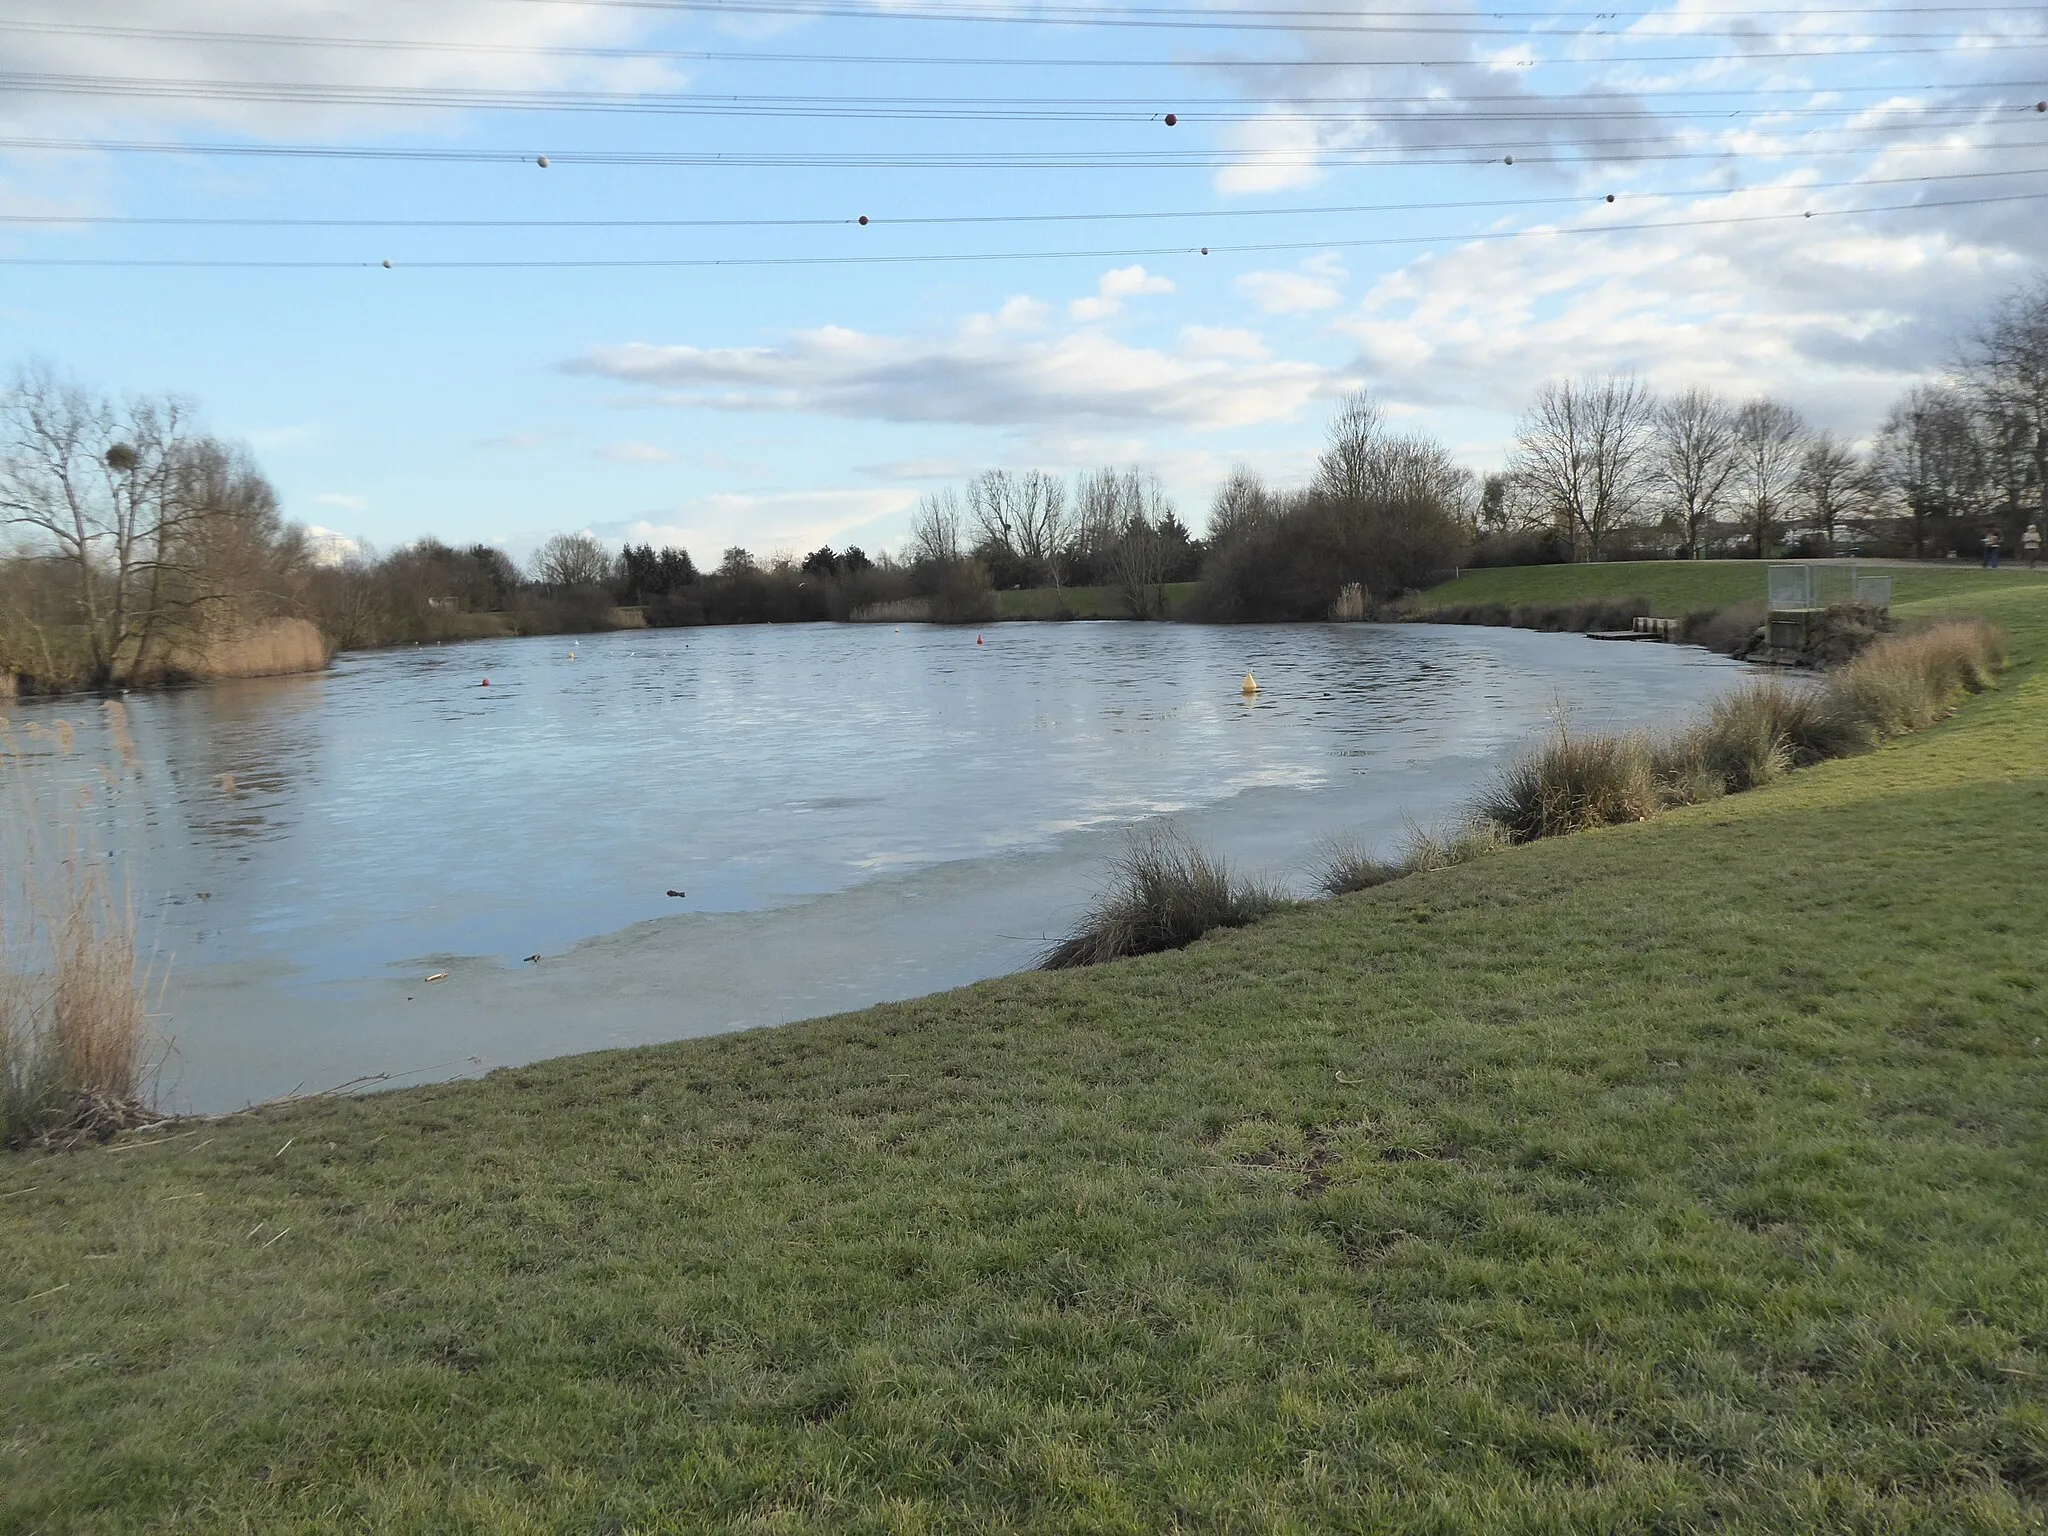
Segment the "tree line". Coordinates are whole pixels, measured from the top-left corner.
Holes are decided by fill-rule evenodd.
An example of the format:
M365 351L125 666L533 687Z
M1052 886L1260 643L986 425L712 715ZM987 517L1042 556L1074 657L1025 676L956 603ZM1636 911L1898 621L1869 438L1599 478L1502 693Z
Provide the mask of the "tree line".
M1766 395L1733 402L1697 386L1660 398L1630 376L1548 382L1521 420L1509 464L1481 486L1474 561L1601 559L1623 554L1825 556L1850 551L1921 558L1977 553L1991 530L2011 549L2029 523L2041 520L2048 477L2048 282L2013 292L1961 341L1948 376L1904 391L1863 447L1811 426L1794 406Z

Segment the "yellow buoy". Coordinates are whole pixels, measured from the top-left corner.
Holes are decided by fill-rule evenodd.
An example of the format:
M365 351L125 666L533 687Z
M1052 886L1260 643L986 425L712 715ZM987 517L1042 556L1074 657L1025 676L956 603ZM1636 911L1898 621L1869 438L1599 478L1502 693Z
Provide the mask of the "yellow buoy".
M1246 698L1256 695L1259 691L1258 686L1252 673L1248 670L1243 681L1241 691Z

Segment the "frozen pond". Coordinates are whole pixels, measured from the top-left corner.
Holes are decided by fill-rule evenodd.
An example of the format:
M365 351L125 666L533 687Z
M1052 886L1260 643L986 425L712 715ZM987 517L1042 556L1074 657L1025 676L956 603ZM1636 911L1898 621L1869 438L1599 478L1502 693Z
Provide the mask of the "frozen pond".
M23 703L7 711L47 812L83 796L89 839L127 872L147 940L169 964L167 1102L207 1110L377 1072L447 1077L554 1054L774 1023L921 993L1024 967L1084 904L1125 825L1162 816L1248 870L1306 889L1319 841L1338 832L1392 845L1406 815L1426 825L1461 800L1564 707L1579 727L1644 724L1686 713L1741 673L1737 664L1686 648L1476 628L1352 625L1239 628L1079 623L1002 625L980 632L912 626L753 627L466 643L344 656L328 673L132 697ZM1263 691L1239 698L1247 667Z

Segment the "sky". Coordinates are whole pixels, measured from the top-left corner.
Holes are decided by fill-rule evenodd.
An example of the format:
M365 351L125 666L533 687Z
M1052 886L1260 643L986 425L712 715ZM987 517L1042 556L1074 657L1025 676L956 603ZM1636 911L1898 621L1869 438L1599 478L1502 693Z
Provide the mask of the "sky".
M1435 434L1476 471L1499 466L1530 396L1548 378L1611 372L1787 400L1817 425L1866 439L1899 391L1948 367L1959 339L1998 298L2040 274L2048 197L2048 11L2038 6L1697 3L1619 10L1294 0L1289 5L931 0L0 0L0 367L43 358L106 392L186 395L215 433L248 441L295 520L380 549L426 534L526 553L555 531L686 546L702 565L735 543L764 556L844 544L897 548L919 495L986 468L1152 467L1194 527L1235 463L1285 485L1305 478L1338 398L1368 389L1398 427Z

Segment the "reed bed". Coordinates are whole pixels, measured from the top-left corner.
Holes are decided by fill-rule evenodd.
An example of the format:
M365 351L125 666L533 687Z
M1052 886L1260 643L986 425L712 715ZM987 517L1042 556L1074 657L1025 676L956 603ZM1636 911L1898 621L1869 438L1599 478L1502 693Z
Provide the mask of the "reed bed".
M0 889L0 1145L57 1147L94 1141L157 1118L148 1105L162 1051L150 1009L156 981L141 948L132 902L84 837L78 807L56 838L44 838L30 760L0 726L0 801L9 809L8 864ZM72 737L67 721L42 735L62 754L69 754Z
M196 680L264 677L316 671L327 665L332 652L320 630L312 622L297 618L277 618L202 645L193 655L180 657L168 670L178 676Z

